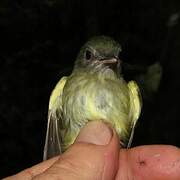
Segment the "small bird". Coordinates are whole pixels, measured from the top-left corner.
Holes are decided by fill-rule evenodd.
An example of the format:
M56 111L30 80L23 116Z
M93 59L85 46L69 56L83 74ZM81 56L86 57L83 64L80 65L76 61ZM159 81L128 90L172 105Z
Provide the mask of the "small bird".
M75 62L73 70L70 76L66 77L62 77L55 87L51 94L49 103L48 120L46 138L44 150L44 160L48 159L63 152L74 142L80 131L89 121L101 121L108 124L115 129L121 140L121 145L128 147L130 146L133 136L135 126L141 111L141 101L139 89L135 81L125 82L121 73L121 61L119 57L121 50L120 44L110 37L104 36L98 36L90 39L81 49Z

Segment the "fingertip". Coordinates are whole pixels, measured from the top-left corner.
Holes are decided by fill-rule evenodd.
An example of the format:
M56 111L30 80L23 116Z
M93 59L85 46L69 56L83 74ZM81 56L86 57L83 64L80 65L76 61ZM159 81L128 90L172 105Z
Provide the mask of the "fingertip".
M141 146L134 148L130 149L128 153L128 160L131 174L137 178L147 180L152 179L157 180L155 179L172 180L170 179L176 180L180 179L180 149L174 146L158 145L150 145L148 146Z
M79 142L90 143L98 145L105 145L109 144L113 135L113 131L109 126L104 123L100 121L93 121L89 123L80 131L80 132L77 138L76 139L75 143Z

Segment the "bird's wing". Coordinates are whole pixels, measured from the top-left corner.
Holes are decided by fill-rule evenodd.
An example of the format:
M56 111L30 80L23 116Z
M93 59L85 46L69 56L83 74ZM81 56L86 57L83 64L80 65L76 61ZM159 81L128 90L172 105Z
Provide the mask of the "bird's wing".
M46 136L44 151L43 159L46 160L52 157L61 153L61 138L60 134L61 134L60 130L62 125L62 120L61 116L62 108L62 95L63 89L67 79L67 77L62 77L52 92L50 97L48 115L48 120Z
M129 140L127 147L128 149L131 145L134 133L135 126L138 119L140 115L142 105L141 96L138 85L137 85L135 81L130 81L128 84L129 91L130 97L130 117L132 121L130 122L132 122L131 127L131 132Z

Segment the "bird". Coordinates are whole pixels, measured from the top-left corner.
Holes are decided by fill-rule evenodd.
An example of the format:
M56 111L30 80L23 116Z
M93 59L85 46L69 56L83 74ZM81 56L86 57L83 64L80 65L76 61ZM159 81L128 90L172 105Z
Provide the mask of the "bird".
M140 90L136 82L132 80L128 82L125 81L122 74L121 69L122 60L120 58L120 54L122 50L120 43L119 43L111 37L101 35L103 36L96 36L89 39L82 47L75 61L72 73L68 76L62 77L56 85L50 96L48 111L48 119L46 137L43 158L45 160L62 153L66 151L69 146L73 144L81 129L90 121L101 121L114 128L121 140L119 143L125 147L130 147L134 133L134 129L140 115L142 106Z

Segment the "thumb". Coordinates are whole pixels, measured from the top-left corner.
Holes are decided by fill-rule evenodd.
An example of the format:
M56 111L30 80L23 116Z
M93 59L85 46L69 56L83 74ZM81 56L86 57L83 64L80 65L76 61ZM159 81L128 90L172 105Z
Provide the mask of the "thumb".
M118 168L119 142L118 138L115 132L109 127L105 124L101 122L90 122L82 129L74 144L63 154L60 157L50 168L40 175L35 178L40 179L59 179L74 180L78 179L78 180L82 179L91 180L95 179L99 180L114 179Z

